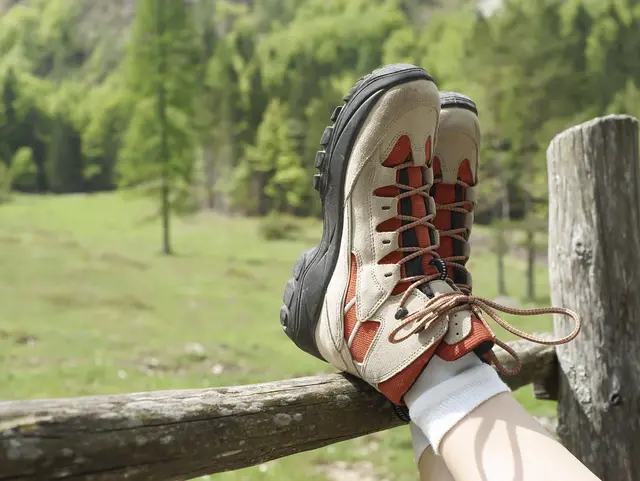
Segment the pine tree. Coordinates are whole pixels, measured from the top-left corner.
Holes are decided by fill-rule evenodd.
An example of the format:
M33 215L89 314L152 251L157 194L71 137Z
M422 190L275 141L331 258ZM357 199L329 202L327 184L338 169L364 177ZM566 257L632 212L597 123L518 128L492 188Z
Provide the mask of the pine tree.
M269 105L258 129L255 144L247 146L244 159L235 170L231 190L238 206L243 208L246 212L264 214L272 210L282 212L291 211L300 205L308 185L306 172L296 151L292 133L293 129L288 106L275 98ZM250 189L252 177L261 184L256 198L255 193Z
M198 67L198 47L189 5L182 0L141 0L137 5L136 18L127 52L125 75L128 94L133 105L133 114L123 140L119 169L122 184L156 196L159 204L162 221L162 253L171 255L170 220L171 212L184 207L189 200L189 192L195 156L194 148L195 132L193 117Z

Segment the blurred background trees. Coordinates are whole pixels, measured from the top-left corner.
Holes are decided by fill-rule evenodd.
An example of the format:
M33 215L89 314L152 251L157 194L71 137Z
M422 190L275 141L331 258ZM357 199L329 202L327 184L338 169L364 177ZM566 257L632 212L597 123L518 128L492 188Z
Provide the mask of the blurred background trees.
M317 216L320 202L312 188L313 159L323 127L340 98L360 76L387 62L410 62L423 66L434 75L441 90L458 90L473 96L479 106L484 132L481 167L482 185L477 218L478 222L523 223L525 249L535 244L535 232L545 229L546 183L545 148L554 134L573 123L611 112L640 115L640 0L507 0L497 1L447 0L111 0L33 0L28 2L0 0L0 189L26 192L49 193L94 192L128 187L157 197L159 214L197 208L259 216L279 211L300 216ZM505 239L495 241L499 252Z

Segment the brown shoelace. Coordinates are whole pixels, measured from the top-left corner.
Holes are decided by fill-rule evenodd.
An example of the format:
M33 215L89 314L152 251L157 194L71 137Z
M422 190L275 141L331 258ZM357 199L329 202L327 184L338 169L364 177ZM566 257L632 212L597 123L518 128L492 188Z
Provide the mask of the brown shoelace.
M465 294L459 291L437 295L426 303L424 307L403 318L402 322L389 334L389 342L398 343L426 329L436 321L464 310L470 310L490 329L482 315L482 311L489 315L495 322L506 330L519 337L542 345L556 345L568 343L577 336L581 327L581 322L579 316L569 309L556 307L529 309L519 309L507 307L486 299ZM500 317L496 311L516 315L531 316L551 314L560 314L571 318L576 322L573 331L566 336L558 339L547 339L530 334L516 328ZM516 352L505 343L496 339L496 343L511 355L516 362L516 369L509 369L502 365L492 351L491 358L497 369L504 374L511 375L517 374L521 368L521 362ZM403 306L413 289L424 282L430 282L426 278L416 282L406 291L399 305ZM410 330L402 336L397 336L406 326L413 326Z

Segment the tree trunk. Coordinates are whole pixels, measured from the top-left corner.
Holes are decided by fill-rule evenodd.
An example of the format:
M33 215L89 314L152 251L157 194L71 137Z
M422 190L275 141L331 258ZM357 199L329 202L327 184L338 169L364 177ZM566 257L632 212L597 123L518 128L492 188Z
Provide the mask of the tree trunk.
M203 54L202 63L205 67L200 70L198 81L198 87L201 98L205 98L208 94L206 84L207 68L214 52L214 45L216 38L214 22L216 7L216 2L198 2L196 12L202 27L202 36ZM210 130L211 126L208 122L205 128L206 133L203 138L202 159L204 186L204 207L213 210L216 206L216 202L214 190L215 182L215 149Z
M535 301L535 259L536 255L535 234L535 222L533 210L532 193L531 193L533 181L533 171L532 167L533 163L531 159L527 159L525 172L526 178L526 184L525 201L524 205L525 211L526 240L527 260L527 266L526 299L530 301Z
M256 178L255 187L257 199L256 214L262 216L266 215L271 210L272 204L271 199L266 195L265 190L269 180L270 173L266 172L260 172L255 174Z
M497 294L500 296L504 296L508 295L506 287L506 280L504 264L504 260L507 249L507 245L505 229L510 219L510 214L508 192L506 181L502 178L503 174L500 172L500 178L502 190L502 196L499 202L499 217L500 219L496 242L497 242L496 250L497 258Z
M527 223L526 241L527 251L527 275L526 298L530 301L535 301L536 296L535 289L535 259L536 255L535 232L534 226Z
M214 189L215 183L215 171L213 147L210 143L206 143L203 148L202 155L204 179L204 195L207 209L213 210L216 206Z
M496 237L495 241L496 245L496 254L497 264L496 268L497 276L497 296L505 296L507 295L505 279L504 258L505 242L503 226L499 226L496 230Z
M161 145L161 150L160 154L162 167L161 190L162 241L162 252L166 255L171 255L172 251L170 239L170 164L168 142L168 131L166 109L165 75L166 65L166 51L164 43L164 32L165 28L164 19L164 0L156 0L157 41L158 45L158 79L157 92L158 116L160 125Z
M226 140L218 148L215 153L216 159L212 166L210 182L211 182L211 191L213 203L216 211L223 213L229 213L229 203L224 191L222 182L232 169L230 160L238 157L233 144L235 140L230 132L225 136Z
M555 137L547 151L550 201L549 248L551 296L554 304L575 310L583 319L583 331L574 342L557 348L560 367L559 386L559 436L564 445L604 481L640 481L640 319L640 297L637 291L640 284L640 176L638 152L638 123L629 116L607 116L572 128ZM572 327L558 315L555 320L556 335L565 335Z

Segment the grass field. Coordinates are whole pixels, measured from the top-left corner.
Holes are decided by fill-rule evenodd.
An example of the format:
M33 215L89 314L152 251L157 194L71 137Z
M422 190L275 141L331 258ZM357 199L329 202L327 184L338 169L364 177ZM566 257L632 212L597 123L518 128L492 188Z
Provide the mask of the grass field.
M154 207L146 201L110 194L89 196L31 197L20 196L0 207L0 399L38 398L243 384L330 372L330 367L298 351L281 331L278 315L283 287L300 252L314 244L321 231L317 221L302 221L304 235L296 241L262 241L259 236L259 220L225 218L206 213L174 221L175 257L159 256L159 222L150 219ZM345 469L353 469L354 479L416 480L408 430L402 428L243 470L210 477L216 480L245 480L348 479ZM495 296L495 259L485 252L470 263L477 295ZM509 294L519 297L524 289L524 263L511 257L507 261ZM516 394L534 414L552 415L553 403L534 401L527 387ZM549 330L550 318L512 319L519 327L533 331ZM542 302L548 298L546 266L540 264L537 275Z

